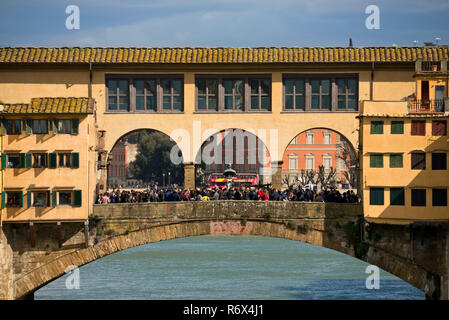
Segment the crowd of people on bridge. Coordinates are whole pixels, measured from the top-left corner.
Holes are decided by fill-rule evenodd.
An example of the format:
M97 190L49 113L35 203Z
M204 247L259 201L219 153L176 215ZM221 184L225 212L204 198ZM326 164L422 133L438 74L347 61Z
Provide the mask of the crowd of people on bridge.
M203 201L226 200L283 201L322 202L353 203L359 203L359 198L351 189L342 193L335 189L327 189L318 191L309 189L297 188L291 188L281 191L276 188L249 186L224 188L216 187L189 189L175 188L164 188L150 187L144 190L137 190L133 189L129 190L116 189L99 195L96 204L123 203L163 202L168 201Z

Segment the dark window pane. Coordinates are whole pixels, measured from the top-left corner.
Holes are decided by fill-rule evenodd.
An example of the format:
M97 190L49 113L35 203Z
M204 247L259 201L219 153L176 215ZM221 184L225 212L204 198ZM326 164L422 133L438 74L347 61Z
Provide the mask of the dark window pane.
M176 94L180 94L182 89L181 82L181 80L175 80L171 81L173 82L173 92Z
M348 109L355 109L356 107L356 102L355 95L351 96L348 96Z
M405 203L405 201L404 188L390 188L390 204L393 205L404 205Z
M319 103L319 96L312 96L312 109L318 109L320 108Z
M208 99L208 108L211 109L216 109L217 107L217 99L218 98L214 97L209 96Z
M120 110L128 110L128 97L126 96L120 96L119 99L119 106Z
M425 135L425 123L427 122L420 120L412 120L411 136L412 135Z
M119 88L120 94L128 94L129 87L128 85L128 81L124 80L120 80L119 83Z
M426 206L426 189L412 189L411 192L411 198L412 206Z
M324 109L329 109L330 105L330 99L329 95L323 95L322 98L322 104L321 108Z
M257 96L252 96L251 99L251 109L259 109L259 97Z
M39 120L33 120L33 133L37 134L38 132L39 134Z
M206 108L206 97L204 96L198 96L198 109L201 110L205 110Z
M297 94L296 99L296 109L303 109L305 108L304 97L305 96L298 96Z
M233 107L232 96L225 96L225 109L232 109Z
M145 109L144 100L144 96L136 96L136 109L139 110L143 110Z
M117 81L115 80L108 80L107 84L108 90L109 95L113 94L117 94Z
M198 79L200 80L197 80L197 84L198 94L206 94L206 80L202 79Z
M236 80L235 83L234 88L235 86L235 94L239 94L239 95L243 94L243 81L241 80Z
M225 94L232 94L233 82L232 80L223 80L223 83Z
M173 109L176 110L180 110L182 109L181 98L180 96L174 96L173 99Z
M397 155L391 154L390 157L390 167L393 168L402 168L403 166L403 156L401 155Z
M264 94L269 94L270 88L270 81L268 80L261 80L261 93Z
M162 80L161 82L161 86L164 94L170 94L171 92L170 80Z
M163 109L168 110L172 109L171 108L171 97L169 96L164 96L163 99Z
M146 105L147 110L152 110L156 111L156 100L155 96L147 96L147 101L146 101L147 103L147 107Z
M295 84L296 88L295 87L296 91L296 94L303 94L304 90L304 80L296 80Z
M257 80L250 80L251 94L258 94L259 92L259 81Z
M447 124L446 120L436 120L432 121L432 135L437 136L443 136L447 135Z
M432 153L432 170L446 170L447 166L446 164L447 162L447 154L445 153Z
M217 81L215 80L207 80L208 95L209 94L216 94L217 92Z
M402 121L392 121L391 124L391 133L394 134L403 134L404 132L404 122Z
M291 80L285 80L285 93L288 94L292 94L293 92L293 81Z
M322 93L329 93L330 81L328 80L322 80L321 83L322 89Z
M432 189L432 206L447 206L447 189L443 188L445 189Z
M268 96L262 96L261 99L261 109L268 110L269 110L270 102L270 97Z
M346 96L342 95L339 95L338 98L338 109L346 109Z
M149 95L155 95L155 90L156 84L155 80L147 80L145 83L146 94Z
M286 95L285 98L285 108L288 109L293 109L293 96L291 95Z
M383 121L371 121L371 129L370 133L373 134L383 134Z
M238 110L243 110L243 105L242 100L240 96L235 96L235 109Z
M320 93L320 81L318 80L311 80L312 92L313 93Z
M135 83L136 90L136 94L144 94L144 81L142 80L136 80Z
M14 130L16 134L20 134L21 132L21 124L20 120L15 120L14 123Z
M343 94L347 93L346 92L346 83L344 79L337 79L338 93Z
M115 96L109 96L108 104L109 110L116 110L117 108L117 100Z
M373 154L371 155L370 156L370 167L373 168L383 168L383 155L381 154Z
M350 93L355 94L356 90L356 81L354 79L350 79L349 81L348 79L348 93Z

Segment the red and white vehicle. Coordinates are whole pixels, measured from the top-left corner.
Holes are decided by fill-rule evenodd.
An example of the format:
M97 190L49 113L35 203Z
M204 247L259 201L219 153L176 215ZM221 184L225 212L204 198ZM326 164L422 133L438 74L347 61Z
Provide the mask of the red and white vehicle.
M259 183L259 176L258 174L250 173L238 173L236 177L233 178L233 185L238 187L244 185L258 185ZM212 173L209 177L209 179L208 179L210 187L216 186L223 187L221 186L226 186L227 180L223 175L222 173Z

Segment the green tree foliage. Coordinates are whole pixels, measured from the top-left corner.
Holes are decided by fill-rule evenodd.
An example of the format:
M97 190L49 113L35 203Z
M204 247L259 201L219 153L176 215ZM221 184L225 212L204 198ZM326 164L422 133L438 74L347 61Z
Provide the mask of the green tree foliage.
M166 135L158 131L142 130L137 133L137 153L135 161L131 162L129 166L129 172L133 178L140 179L147 183L153 183L157 182L160 186L163 182L163 173L165 173L165 183L168 184L168 172L170 172L170 183L173 184L183 185L184 175L184 171L182 163L176 165L171 162L170 157L170 153L175 143Z

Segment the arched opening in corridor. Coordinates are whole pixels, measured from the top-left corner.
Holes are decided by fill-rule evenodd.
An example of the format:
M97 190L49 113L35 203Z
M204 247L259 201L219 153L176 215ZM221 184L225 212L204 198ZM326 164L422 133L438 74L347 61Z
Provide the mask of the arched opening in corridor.
M163 241L144 245L124 250L110 255L85 265L79 269L79 290L66 288L77 284L73 280L73 273L65 275L50 283L35 292L35 299L195 299L268 299L284 299L291 300L312 299L316 300L325 299L424 299L424 293L396 277L380 269L379 289L367 289L367 278L374 273L365 273L369 264L336 251L301 242L269 237L236 235L205 235Z
M108 155L107 168L108 179L107 180L108 190L120 188L123 189L131 188L133 189L146 188L157 186L160 188L175 186L182 186L184 182L184 173L182 153L176 143L166 134L157 130L147 129L140 129L128 133L118 139L114 146Z
M314 189L318 192L325 189L336 189L340 191L346 191L351 190L356 193L359 186L359 157L354 147L348 139L337 131L327 128L316 127L305 130L300 133L293 138L285 150L283 155L282 176L282 184L284 188L305 188Z
M203 143L196 155L195 162L197 164L196 173L196 186L225 186L223 172L228 168L235 170L237 176L234 180L234 186L270 184L271 180L271 161L270 154L267 147L261 139L251 132L242 129L234 128L229 128L216 133L208 137Z

